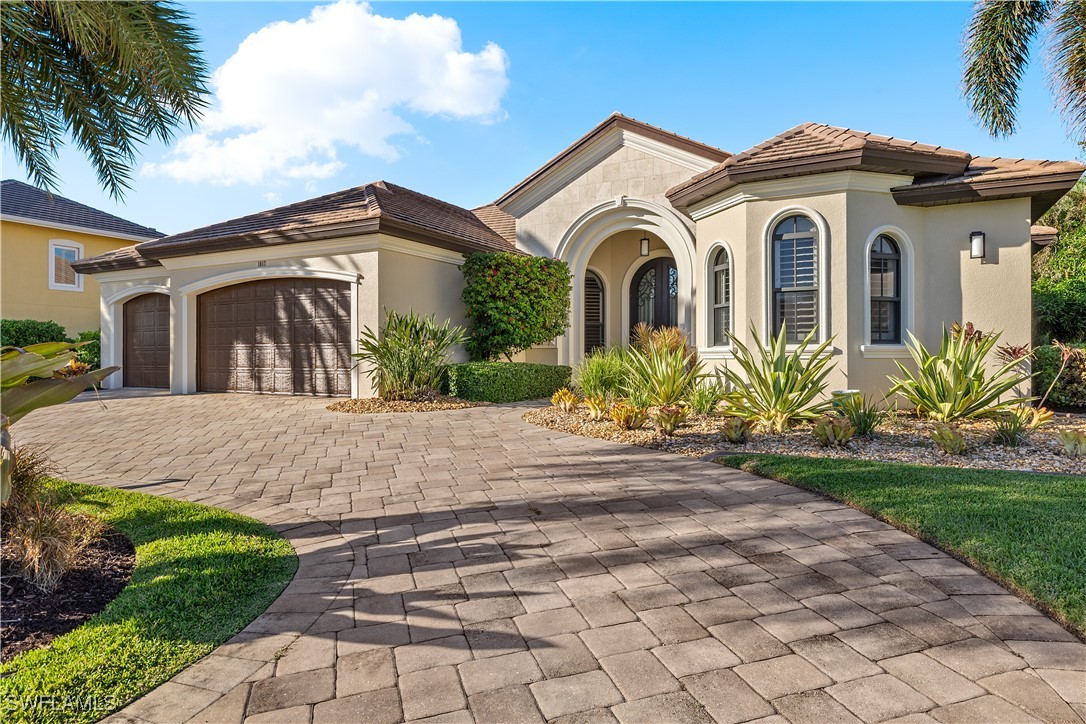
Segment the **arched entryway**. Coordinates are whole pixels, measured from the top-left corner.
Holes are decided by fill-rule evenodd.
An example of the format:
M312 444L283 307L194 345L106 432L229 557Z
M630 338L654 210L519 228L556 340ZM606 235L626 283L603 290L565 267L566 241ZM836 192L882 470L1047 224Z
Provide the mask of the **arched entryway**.
M650 201L622 196L598 204L587 210L570 225L557 246L556 256L569 264L573 279L571 294L571 314L569 332L557 340L558 361L563 364L578 364L589 348L589 330L600 329L597 325L589 325L592 311L585 301L594 297L594 281L588 274L590 264L595 271L596 252L610 250L614 252L600 275L609 308L603 316L612 320L604 329L608 344L625 344L628 329L633 326L629 301L632 276L644 263L662 257L670 258L674 274L666 269L663 275L675 286L674 304L663 311L668 320L689 332L694 317L695 277L694 269L695 247L693 234L689 224L672 209ZM637 259L641 239L646 236L650 239L650 258ZM670 286L663 296L670 299Z
M646 262L635 272L629 288L630 307L630 333L639 324L643 323L653 328L678 325L678 294L679 290L678 273L674 258L662 256Z

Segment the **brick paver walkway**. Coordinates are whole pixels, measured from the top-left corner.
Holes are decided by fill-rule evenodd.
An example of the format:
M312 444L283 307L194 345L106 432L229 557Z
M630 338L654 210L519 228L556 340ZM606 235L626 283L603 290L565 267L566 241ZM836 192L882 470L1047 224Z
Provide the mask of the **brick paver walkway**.
M1086 646L1021 600L952 558L868 516L810 493L708 463L536 428L521 421L522 408L496 407L409 416L352 416L329 413L320 399L231 395L170 397L111 394L104 408L89 398L34 415L16 425L20 441L48 442L71 478L168 495L230 508L273 523L293 542L302 561L297 577L272 607L229 643L114 717L119 722L394 722L413 720L498 722L873 721L946 722L1081 721L1086 712Z

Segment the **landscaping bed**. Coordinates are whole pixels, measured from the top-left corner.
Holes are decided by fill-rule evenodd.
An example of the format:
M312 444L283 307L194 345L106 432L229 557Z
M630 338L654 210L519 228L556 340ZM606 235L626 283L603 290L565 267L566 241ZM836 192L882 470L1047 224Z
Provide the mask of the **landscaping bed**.
M874 515L958 557L1041 608L1086 640L1086 560L1082 548L1086 535L1086 477L1044 475L1007 471L982 471L853 460L816 459L807 457L771 455L732 455L717 462L822 494Z
M114 531L108 531L84 550L80 565L66 574L56 590L47 592L32 584L16 572L14 556L8 554L7 540L0 548L0 556L5 574L0 579L0 660L7 661L18 654L47 645L56 637L74 629L105 608L127 585L135 565L136 557L134 546L124 536Z
M1057 414L1050 425L1031 432L1020 446L1012 447L991 443L993 424L986 420L964 421L960 428L969 446L966 455L949 455L939 452L929 436L934 423L901 413L891 416L871 437L856 437L844 447L820 447L809 423L800 423L782 433L754 432L746 444L729 444L722 432L725 417L692 414L671 438L659 432L649 423L641 429L622 430L610 420L592 421L583 406L571 412L563 412L554 407L534 409L523 415L526 421L545 427L574 434L642 446L700 458L715 453L741 453L800 454L813 457L881 461L966 468L1029 471L1086 475L1086 458L1071 458L1062 454L1062 447L1055 434L1058 429L1074 428L1086 431L1086 415Z
M99 613L79 627L53 639L49 646L18 654L0 664L0 715L8 722L90 722L98 720L163 683L225 642L263 612L278 596L297 570L297 558L289 542L256 520L211 507L144 494L94 486L52 481L48 486L69 510L93 515L125 536L135 546L136 564L127 586Z
M426 412L472 408L489 405L488 402L466 400L455 397L443 395L436 395L432 399L414 400L384 400L378 397L368 398L359 398L338 400L328 405L327 409L334 412L363 414Z

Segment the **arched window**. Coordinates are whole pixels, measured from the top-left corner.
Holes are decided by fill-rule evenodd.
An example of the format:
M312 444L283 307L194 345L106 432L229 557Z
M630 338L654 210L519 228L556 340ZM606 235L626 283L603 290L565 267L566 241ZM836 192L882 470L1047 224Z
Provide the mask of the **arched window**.
M869 257L870 309L870 343L875 344L900 344L902 339L901 328L902 307L901 302L901 254L897 241L886 235L879 235L872 244Z
M798 215L788 217L777 224L772 233L772 260L773 280L772 315L774 336L785 326L788 343L800 343L817 325L819 316L818 301L818 231L813 221L805 216Z
M723 346L729 344L729 335L731 331L732 314L731 309L732 298L730 264L730 259L726 249L722 246L711 259L712 319L712 342L714 346Z
M595 272L588 270L585 275L584 307L585 321L584 335L585 339L585 352L590 353L596 349L604 347L606 343L605 332L605 311L604 288L601 280Z

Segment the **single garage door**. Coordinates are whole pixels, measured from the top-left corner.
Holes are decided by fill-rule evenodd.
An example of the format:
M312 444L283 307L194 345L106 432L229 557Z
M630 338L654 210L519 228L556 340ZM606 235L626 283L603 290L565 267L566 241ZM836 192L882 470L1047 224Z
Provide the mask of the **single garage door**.
M198 386L199 390L322 395L349 395L352 364L350 330L350 287L346 281L284 278L247 282L206 292L198 297Z
M123 385L129 387L169 388L170 347L170 308L168 295L159 293L149 293L132 298L123 304Z

